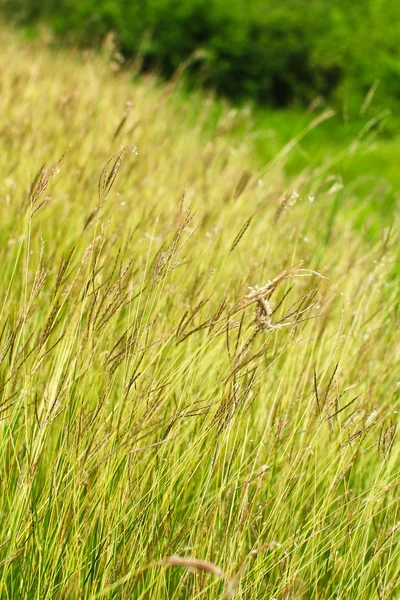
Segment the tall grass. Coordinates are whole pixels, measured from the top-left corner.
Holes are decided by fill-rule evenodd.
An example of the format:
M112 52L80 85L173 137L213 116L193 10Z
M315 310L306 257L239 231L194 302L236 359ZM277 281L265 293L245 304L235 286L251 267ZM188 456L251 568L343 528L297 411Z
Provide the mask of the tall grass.
M260 167L254 159L249 136L238 139L229 132L236 119L251 119L244 111L224 113L211 129L212 100L193 97L200 109L194 121L192 106L178 103L174 84L160 86L150 77L132 85L129 74L115 76L109 62L91 55L51 54L37 44L23 44L2 29L0 114L0 238L1 242L0 407L0 597L39 599L293 598L390 599L399 595L399 447L396 438L399 404L399 252L397 227L382 230L376 244L354 226L359 210L336 179L322 167L287 181L282 158Z

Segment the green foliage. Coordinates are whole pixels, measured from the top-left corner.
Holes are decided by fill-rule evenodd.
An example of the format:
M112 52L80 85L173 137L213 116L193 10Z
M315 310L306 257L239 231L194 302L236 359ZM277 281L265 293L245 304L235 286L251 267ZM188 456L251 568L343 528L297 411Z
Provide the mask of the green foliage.
M48 23L57 33L84 44L99 44L109 30L115 31L124 56L140 56L144 70L156 67L168 78L184 63L191 82L196 81L236 100L249 96L261 103L283 106L294 102L307 103L319 95L348 101L359 109L368 90L379 80L378 96L387 104L400 96L400 59L398 49L400 34L400 5L392 0L361 0L357 3L346 0L246 0L86 0L3 0L3 7L20 21L31 23L41 19Z

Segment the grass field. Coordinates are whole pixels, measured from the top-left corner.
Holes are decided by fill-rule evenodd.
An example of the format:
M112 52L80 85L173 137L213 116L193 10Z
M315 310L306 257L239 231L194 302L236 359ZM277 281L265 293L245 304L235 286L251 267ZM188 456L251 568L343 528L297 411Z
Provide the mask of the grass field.
M287 148L263 163L255 146L251 117L245 109L216 111L213 100L197 94L182 104L177 83L160 84L150 76L132 84L130 73L115 74L113 62L87 53L50 53L37 42L23 43L2 29L0 115L0 206L1 294L0 347L0 597L8 599L280 599L397 599L400 594L400 536L398 413L400 407L399 246L396 206L386 224L375 207L385 200L376 191L364 196L354 184L345 185L328 158L288 177ZM317 112L313 127L328 116Z

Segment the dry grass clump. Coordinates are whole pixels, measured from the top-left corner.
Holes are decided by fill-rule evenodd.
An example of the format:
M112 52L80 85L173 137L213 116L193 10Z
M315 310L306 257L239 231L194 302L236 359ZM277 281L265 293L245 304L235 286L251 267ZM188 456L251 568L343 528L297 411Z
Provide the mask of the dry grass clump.
M285 179L283 158L260 168L251 153L251 139L234 137L229 124L236 119L252 120L247 114L224 112L212 126L216 113L213 101L193 97L199 112L181 102L177 83L162 87L151 77L132 84L129 73L114 74L108 63L99 57L54 53L2 31L0 129L0 237L1 243L0 400L0 588L5 598L160 598L347 598L388 600L399 595L399 448L397 438L399 399L399 251L397 227L383 231L374 244L354 225L358 210L322 166L291 181Z

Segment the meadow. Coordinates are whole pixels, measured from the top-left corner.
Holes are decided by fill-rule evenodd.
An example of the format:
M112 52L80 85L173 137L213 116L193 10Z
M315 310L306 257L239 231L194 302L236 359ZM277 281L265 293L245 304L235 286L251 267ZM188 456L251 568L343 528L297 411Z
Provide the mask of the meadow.
M205 92L195 92L183 103L179 79L162 84L151 74L132 81L132 72L121 70L113 48L100 54L75 50L50 52L41 41L25 41L1 28L0 183L1 318L0 323L0 597L8 599L257 599L392 600L400 595L399 416L400 403L399 270L398 209L394 201L386 211L386 189L371 186L366 190L342 178L330 156L307 162L304 168L287 168L293 154L299 151L300 136L264 158L256 144L258 126L250 109L218 104ZM317 132L332 116L329 109L315 110L305 128ZM366 141L356 136L354 151Z

